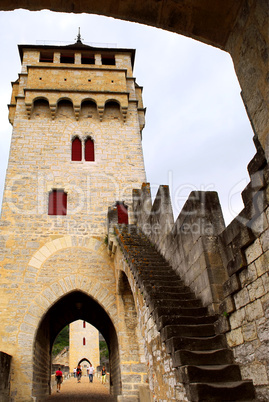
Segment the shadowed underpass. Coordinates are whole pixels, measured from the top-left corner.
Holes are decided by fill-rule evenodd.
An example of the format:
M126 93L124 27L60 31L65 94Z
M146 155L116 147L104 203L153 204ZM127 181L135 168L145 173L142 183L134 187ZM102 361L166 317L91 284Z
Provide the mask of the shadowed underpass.
M62 385L60 394L56 392L56 387L53 388L52 394L43 401L66 401L73 402L77 401L84 402L88 401L95 402L115 402L117 399L109 394L109 388L108 384L105 385L101 384L100 379L94 378L94 383L89 383L88 377L82 377L81 383L77 383L76 379L72 377L72 378L66 380Z

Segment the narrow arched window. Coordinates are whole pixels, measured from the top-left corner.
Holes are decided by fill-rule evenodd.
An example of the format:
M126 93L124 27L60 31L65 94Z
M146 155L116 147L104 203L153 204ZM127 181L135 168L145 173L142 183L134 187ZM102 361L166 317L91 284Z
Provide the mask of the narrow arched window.
M86 340L84 336L83 338L83 346L87 345L86 344Z
M81 141L77 136L72 142L72 161L81 161L82 159L82 145Z
M94 161L94 142L91 138L87 138L85 141L85 161Z
M87 322L83 321L83 328L86 328L86 323Z
M67 193L64 192L64 190L53 190L49 193L48 214L49 215L66 215L67 211Z

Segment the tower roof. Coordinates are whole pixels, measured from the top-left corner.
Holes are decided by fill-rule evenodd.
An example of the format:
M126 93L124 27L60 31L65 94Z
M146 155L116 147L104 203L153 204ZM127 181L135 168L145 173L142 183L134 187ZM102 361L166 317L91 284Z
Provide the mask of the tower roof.
M84 44L81 42L81 38L77 38L77 40L75 43L67 45L41 45L19 44L18 46L21 62L23 58L23 54L24 50L28 49L35 50L51 50L62 51L68 50L89 51L98 52L105 53L103 52L110 53L127 53L131 54L132 67L134 66L135 54L135 49L121 48L116 48L96 47Z

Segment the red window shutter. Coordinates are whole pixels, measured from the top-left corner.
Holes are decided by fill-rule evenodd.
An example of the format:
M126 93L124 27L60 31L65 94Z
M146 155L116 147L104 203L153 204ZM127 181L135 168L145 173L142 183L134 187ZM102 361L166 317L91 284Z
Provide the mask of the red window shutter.
M118 224L128 224L128 211L127 206L125 206L122 202L120 203L121 202L117 203L118 220Z
M49 194L49 199L48 214L51 215L66 215L67 209L67 193L66 193L62 190L52 190Z
M57 196L56 197L56 215L66 215L67 209L67 193L64 193L66 192L60 190L56 192Z
M48 211L48 215L54 215L54 199L53 194L54 196L54 191L51 191L49 194L49 200Z
M90 138L88 138L85 142L85 161L94 161L94 143L92 139Z
M81 161L82 159L82 146L81 141L77 136L72 142L72 161Z

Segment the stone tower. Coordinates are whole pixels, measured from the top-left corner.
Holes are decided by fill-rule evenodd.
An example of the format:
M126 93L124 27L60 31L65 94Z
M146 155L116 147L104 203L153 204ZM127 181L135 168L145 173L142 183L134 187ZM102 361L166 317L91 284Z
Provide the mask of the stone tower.
M13 127L10 155L6 178L1 217L0 280L0 307L1 315L0 338L0 350L12 356L10 394L17 401L32 401L49 393L51 359L50 352L56 336L65 325L80 319L89 322L101 332L107 342L110 354L111 392L117 395L122 394L121 365L130 360L141 368L140 334L133 333L131 341L121 327L121 306L117 301L117 271L107 251L106 241L108 208L117 205L120 222L132 221L132 189L140 186L145 180L145 174L141 140L145 112L142 102L142 88L137 85L133 73L135 50L129 49L92 47L83 44L78 36L77 43L66 46L18 45L22 66L18 79L12 83L12 95L9 107L9 119ZM124 371L128 377L128 367Z
M100 235L105 233L107 208L118 200L130 203L131 188L145 180L145 175L141 143L141 132L144 126L144 112L141 96L141 89L135 82L132 72L135 54L135 50L93 48L83 44L79 41L73 45L63 47L19 45L19 50L22 62L22 70L18 80L13 83L12 99L9 108L9 119L14 128L9 163L6 180L6 193L3 201L2 220L11 213L31 217L37 215L51 229L60 224L67 233L74 232L83 233L84 228L90 229L92 234ZM57 215L66 215L66 218L53 219Z
M78 320L71 323L69 327L69 363L70 373L73 373L73 368L76 367L81 362L83 376L87 374L86 369L89 365L89 361L95 369L100 365L99 337L99 333L97 329L88 323L82 320Z

